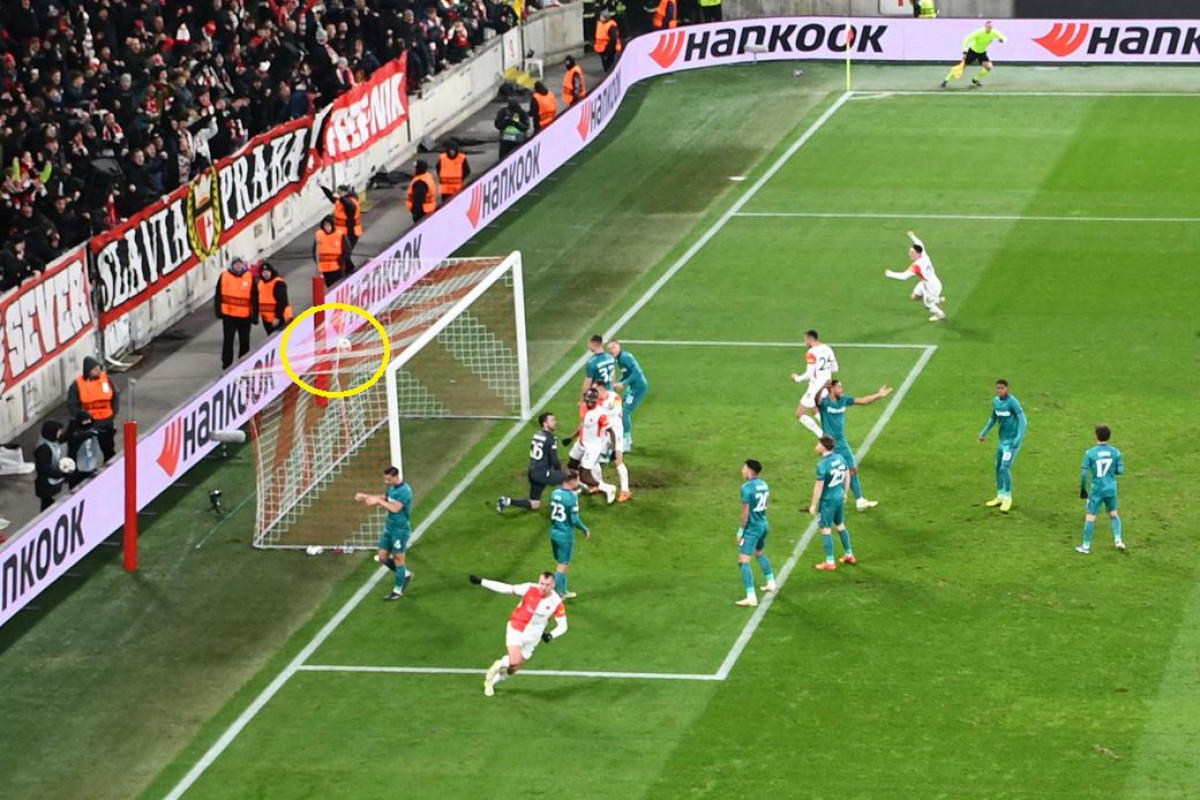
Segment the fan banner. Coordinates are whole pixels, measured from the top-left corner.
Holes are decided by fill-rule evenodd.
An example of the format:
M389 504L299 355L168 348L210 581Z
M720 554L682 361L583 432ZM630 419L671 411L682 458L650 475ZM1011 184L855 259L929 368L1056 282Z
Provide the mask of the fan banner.
M320 143L322 162L325 166L357 156L373 144L389 134L408 120L406 53L373 72L369 80L354 87L334 101L324 119Z

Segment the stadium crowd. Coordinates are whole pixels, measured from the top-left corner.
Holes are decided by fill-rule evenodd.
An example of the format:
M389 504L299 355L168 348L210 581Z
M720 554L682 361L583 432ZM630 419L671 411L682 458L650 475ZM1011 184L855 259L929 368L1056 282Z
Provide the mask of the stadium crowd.
M502 33L517 22L516 11L502 0L104 0L6 0L0 6L0 228L6 242L0 252L0 293L19 286L64 250L128 218L211 163L233 153L253 136L324 106L400 54L408 52L410 92L448 66L465 60L490 29ZM538 7L527 1L524 12Z

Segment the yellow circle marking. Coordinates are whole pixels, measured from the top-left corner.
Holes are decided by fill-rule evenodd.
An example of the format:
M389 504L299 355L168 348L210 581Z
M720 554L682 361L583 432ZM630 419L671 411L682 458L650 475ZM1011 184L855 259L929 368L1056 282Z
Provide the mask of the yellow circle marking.
M284 370L294 383L306 391L316 396L333 399L346 398L359 394L372 386L383 376L391 357L391 346L389 337L383 326L374 316L364 309L350 304L331 302L312 307L304 311L291 322L284 331L280 346L280 357ZM378 332L383 343L383 357L380 365L371 378L361 385L347 390L333 391L319 389L302 380L291 366L287 356L287 346L291 335L296 326L308 317L321 311L332 311L334 310L357 314L365 318Z

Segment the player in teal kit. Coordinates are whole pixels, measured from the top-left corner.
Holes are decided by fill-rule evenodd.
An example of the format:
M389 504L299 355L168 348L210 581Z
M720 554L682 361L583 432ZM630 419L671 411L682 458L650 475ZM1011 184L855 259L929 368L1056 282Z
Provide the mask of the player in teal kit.
M1090 552L1096 517L1101 505L1105 505L1110 517L1115 547L1124 554L1126 550L1122 535L1122 522L1118 514L1117 477L1124 474L1123 458L1120 450L1108 444L1111 434L1109 426L1097 425L1095 431L1097 444L1085 452L1081 468L1080 487L1080 497L1087 500L1082 546L1075 549L1084 555ZM1090 477L1091 483L1090 493L1087 485Z
M623 391L624 452L632 452L633 413L640 405L648 390L648 382L638 360L629 352L623 349L619 341L614 339L607 344L608 350L622 371L621 377L617 387Z
M997 488L997 496L984 505L991 507L999 506L1002 512L1008 513L1012 506L1012 468L1023 442L1027 427L1027 419L1019 401L1010 393L1008 381L1000 378L995 385L996 395L993 400L991 414L985 427L979 435L978 440L984 442L988 433L997 425L999 441L995 462L995 473Z
M585 373L581 391L581 397L593 386L597 384L602 384L611 391L616 377L617 364L612 355L605 351L603 337L594 334L589 341L588 348L591 354L586 364Z
M850 487L856 502L856 509L861 512L878 505L878 501L868 500L863 494L853 451L845 435L845 412L848 408L871 404L891 393L892 389L884 384L876 393L859 398L844 394L844 388L839 380L835 379L829 382L827 392L819 402L821 425L823 432L834 439L835 445L834 452L842 456L850 470Z
M764 551L769 529L767 515L770 499L769 485L759 477L762 470L761 463L750 458L743 463L742 472L744 482L741 488L741 510L740 525L736 535L739 557L739 565L746 595L744 599L737 601L736 605L753 607L758 605L750 563L751 555L755 557L764 574L766 583L761 589L765 592L775 592L777 587L772 567Z
M381 508L387 511L386 521L378 542L377 561L395 574L393 590L382 599L386 601L394 601L402 598L405 590L411 583L414 573L406 568L406 553L412 532L411 519L411 510L413 495L411 487L404 482L397 467L389 466L383 472L386 487L384 495L372 495L360 492L355 494L355 501Z
M850 468L844 457L836 452L834 439L827 434L819 439L815 449L821 457L816 469L816 479L808 514L818 516L818 526L821 532L825 556L825 560L814 565L817 570L836 570L832 529L836 527L844 552L839 562L850 565L858 563L853 551L849 533L844 523L846 488L849 482Z
M554 576L555 590L563 599L572 599L578 595L573 592L569 592L567 575L572 558L576 530L582 531L585 539L590 538L590 528L580 519L578 500L576 493L579 487L579 474L574 470L568 470L561 487L554 490L550 499L550 541L552 552L556 565L556 571Z

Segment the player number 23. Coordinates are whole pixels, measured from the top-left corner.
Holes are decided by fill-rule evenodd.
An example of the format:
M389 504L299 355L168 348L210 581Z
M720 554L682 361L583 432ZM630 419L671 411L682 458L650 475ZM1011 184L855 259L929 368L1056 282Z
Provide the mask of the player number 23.
M561 522L567 522L567 512L565 506L558 502L553 502L551 505L551 514L550 514L552 521Z

